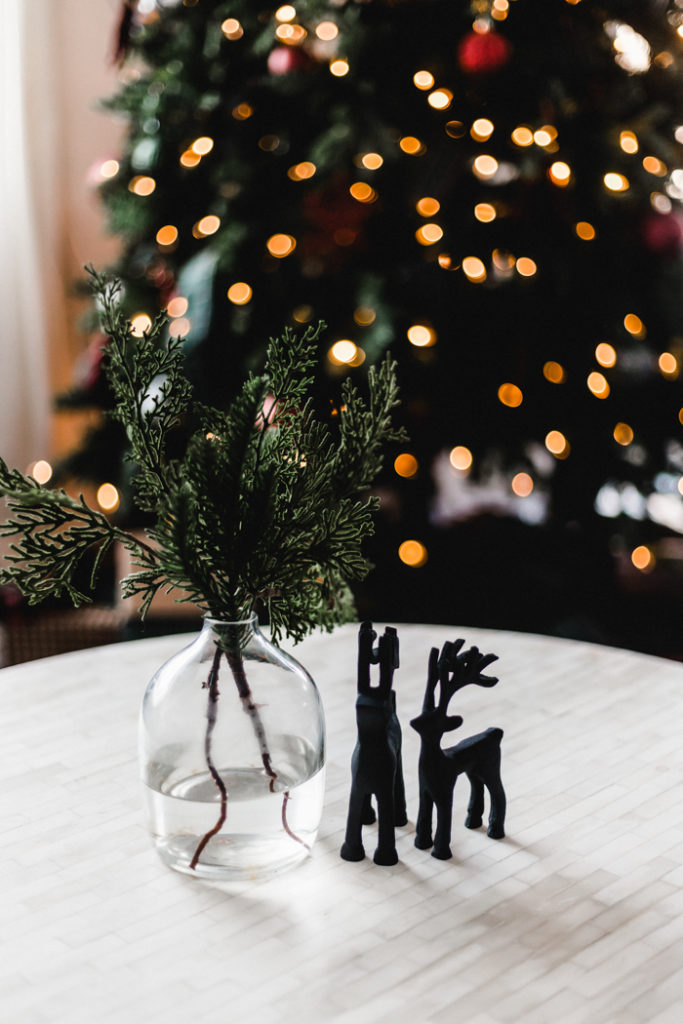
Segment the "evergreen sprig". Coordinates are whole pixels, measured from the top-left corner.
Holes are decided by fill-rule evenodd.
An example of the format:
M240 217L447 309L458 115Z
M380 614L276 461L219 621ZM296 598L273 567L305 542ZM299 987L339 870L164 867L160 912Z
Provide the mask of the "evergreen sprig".
M139 467L136 479L136 502L141 511L154 511L157 503L166 490L169 465L164 465L166 440L170 431L177 426L190 407L191 388L182 371L183 356L180 338L171 338L167 345L162 343L168 321L166 313L158 314L145 334L143 343L131 333L129 323L120 311L118 304L120 285L119 281L107 279L88 266L100 312L101 327L110 340L103 350L105 371L117 400L111 415L123 425L130 447L130 459Z
M322 324L299 333L286 329L269 343L263 373L249 376L227 411L192 404L191 389L183 371L181 342L164 340L166 317L161 314L142 337L135 337L119 309L119 285L88 267L107 339L105 368L115 399L114 417L124 426L130 447L129 458L136 467L135 502L142 511L155 514L147 542L111 524L105 516L63 492L45 488L0 461L0 494L5 496L11 513L1 533L17 537L0 581L14 581L33 604L50 595L67 594L77 606L90 598L73 585L74 573L88 552L95 551L91 586L110 547L118 539L132 554L135 571L121 582L123 595L139 597L143 616L159 589L182 592L178 600L190 601L215 619L237 620L265 607L275 640L285 634L297 641L317 626L328 629L353 615L349 582L363 578L371 567L362 552L362 540L372 532L377 500L364 494L381 466L383 445L404 435L392 425L392 412L398 401L394 364L389 357L369 374L367 400L350 381L343 385L341 406L331 424L317 418L310 395ZM200 425L190 436L182 456L169 456L169 434L192 419Z

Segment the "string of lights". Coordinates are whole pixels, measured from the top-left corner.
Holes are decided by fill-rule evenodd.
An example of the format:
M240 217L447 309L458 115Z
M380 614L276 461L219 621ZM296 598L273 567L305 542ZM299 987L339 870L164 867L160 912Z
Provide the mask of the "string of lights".
M631 492L677 496L683 489L683 401L678 383L683 353L683 325L677 295L681 274L683 173L681 107L683 2L569 0L401 0L396 3L307 0L282 6L213 0L138 0L121 90L107 105L130 119L125 152L100 164L100 190L114 231L124 238L124 254L116 269L124 279L134 335L144 332L159 305L168 306L172 333L186 339L188 368L206 400L228 398L237 367L256 366L266 339L284 323L304 325L320 317L330 324L322 366L331 393L341 373L360 372L390 345L401 369L405 421L413 442L393 457L386 487L397 492L407 534L388 556L414 568L428 567L432 460L446 450L451 474L475 481L502 470L512 509L536 509L565 522L616 519L614 535L640 571L653 568L659 525L651 514L632 516Z

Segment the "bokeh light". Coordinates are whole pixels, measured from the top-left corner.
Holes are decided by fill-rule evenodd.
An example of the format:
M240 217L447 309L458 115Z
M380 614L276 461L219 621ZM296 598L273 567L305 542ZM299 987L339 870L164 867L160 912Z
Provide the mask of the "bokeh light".
M619 444L625 447L631 444L634 438L634 432L630 425L623 422L619 422L614 426L613 436L615 441Z
M463 271L469 280L475 283L479 283L485 280L487 275L484 263L478 257L468 256L463 259L462 264Z
M227 39L234 41L240 39L244 34L244 32L240 22L234 18L228 18L223 21L221 25L221 30Z
M467 446L459 445L453 448L449 454L449 460L452 467L456 470L462 472L469 470L473 462L473 456L471 451Z
M227 289L227 297L229 301L236 305L246 305L251 300L253 293L251 286L245 282L235 282Z
M550 453L559 459L564 459L570 454L570 443L562 432L554 429L548 432L544 440L545 446Z
M605 185L608 190L617 193L627 191L630 187L630 181L623 175L616 172L609 172L604 175L603 180Z
M399 546L398 553L399 558L404 564L413 568L420 568L427 562L428 556L427 550L424 544L417 540L410 539L405 541Z
M420 244L424 246L432 245L441 240L443 236L443 230L440 225L434 222L430 222L420 227L415 233L415 237Z
M491 203L476 203L474 210L474 215L477 220L482 223L489 223L496 219L496 209Z
M601 342L596 346L595 353L596 361L602 366L606 368L612 367L616 364L617 358L617 354L615 348L607 342Z
M486 141L494 133L494 124L487 118L479 118L474 121L470 130L470 134L475 141Z
M642 340L646 335L646 329L643 322L640 317L633 313L629 313L624 318L623 324L626 330L632 335Z
M504 383L499 388L497 393L499 401L508 408L517 408L522 404L523 398L523 394L520 388L516 385L512 383Z
M411 453L404 452L399 454L394 461L394 470L400 477L408 479L413 477L417 474L419 466L417 458Z
M532 493L534 486L533 478L526 472L518 472L513 478L511 482L511 488L514 494L519 497L526 497Z
M416 210L421 216L428 217L434 216L440 210L440 203L435 197L422 197L416 204Z
M51 465L47 460L39 459L30 466L27 471L27 475L32 476L35 481L42 486L48 483L53 474L53 469Z
M182 296L174 296L169 302L167 308L167 312L170 317L173 318L184 316L188 309L189 304L187 298Z
M436 333L430 325L422 323L417 323L410 326L407 331L407 338L412 345L419 348L429 347L435 344L437 337Z
M428 70L418 70L413 76L413 82L417 88L423 91L429 90L433 87L435 80L433 75Z
M136 337L142 337L146 331L150 329L152 325L152 319L147 313L137 313L132 316L130 320L131 328L131 334Z
M556 361L550 360L545 363L543 367L543 375L550 383L562 383L565 379L566 374L563 366Z
M120 503L120 496L116 487L110 483L104 483L99 486L96 496L97 501L101 509L105 511L115 511L118 507Z
M581 240L588 241L595 239L596 233L594 226L590 222L584 221L580 221L575 224L575 233Z
M593 371L588 375L587 382L588 388L595 397L602 399L608 398L610 392L610 387L608 382L604 375L598 371Z
M639 545L631 552L631 560L634 567L641 571L649 571L654 567L655 561L653 551L646 545Z
M357 357L358 353L358 348L352 340L348 339L340 339L333 344L328 353L328 357L333 364L340 365L353 363Z
M679 364L675 355L669 352L662 352L658 359L658 366L662 375L668 378L674 379L678 377L679 373Z
M294 237L285 233L276 233L267 240L266 245L269 253L276 258L281 259L290 255L294 250L296 246L296 241Z

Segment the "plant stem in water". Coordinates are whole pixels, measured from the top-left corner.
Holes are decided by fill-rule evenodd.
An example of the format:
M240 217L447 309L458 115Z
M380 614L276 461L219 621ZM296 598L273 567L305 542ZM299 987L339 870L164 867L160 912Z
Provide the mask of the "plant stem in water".
M244 711L249 715L259 745L263 766L270 780L270 791L274 792L274 785L277 778L277 774L272 767L271 759L266 736L257 705L254 703L252 693L245 673L243 657L233 652L226 652L226 657L232 673Z
M311 847L302 839L293 832L289 826L287 819L287 807L290 797L289 791L288 790L283 793L282 816L281 814L283 828L287 835L310 851Z
M228 797L225 785L213 762L211 749L212 743L212 736L216 721L219 694L218 685L218 670L222 650L217 646L207 682L208 696L207 725L205 737L205 756L208 769L220 793L220 812L219 817L214 827L203 836L196 849L190 865L190 870L195 870L202 852L211 838L220 831L227 817L227 803Z
M219 692L218 687L218 672L222 649L217 646L207 684L208 692L207 727L205 737L205 754L207 766L220 794L220 813L216 824L201 839L196 849L190 864L190 869L195 870L201 855L211 838L219 832L226 820L228 795L225 785L212 761L212 736L216 721ZM272 767L272 761L263 724L246 676L243 659L240 654L226 651L226 656L244 710L250 718L259 746L263 765L266 773L270 780L269 789L274 794L277 774ZM310 850L308 845L290 829L287 820L287 805L291 794L287 791L283 794L282 815L282 822L285 832L294 840Z

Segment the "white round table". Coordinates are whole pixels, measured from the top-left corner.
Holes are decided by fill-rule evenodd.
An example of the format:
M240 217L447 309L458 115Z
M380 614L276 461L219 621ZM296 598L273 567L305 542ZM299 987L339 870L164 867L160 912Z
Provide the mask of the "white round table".
M322 827L311 857L298 869L266 881L215 886L167 870L154 853L142 819L136 758L136 720L143 689L155 668L189 639L179 636L117 644L0 670L0 1019L6 1024L220 1024L228 1021L471 1024L679 1024L683 1014L683 665L630 652L538 636L456 627L399 625L401 664L394 679L402 725L409 825L397 830L398 865L390 868L373 865L374 827L365 827L366 860L357 864L341 860L355 731L356 626L316 635L293 651L318 681L328 725L327 792ZM462 826L468 794L466 780L456 785L452 861L439 861L413 845L417 798L418 737L407 723L421 707L429 648L459 637L499 656L494 689L468 688L455 695L452 709L466 720L451 742L494 724L504 729L502 775L508 798L507 837L498 842Z

